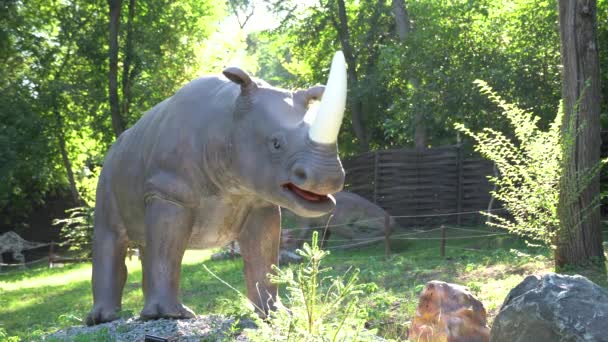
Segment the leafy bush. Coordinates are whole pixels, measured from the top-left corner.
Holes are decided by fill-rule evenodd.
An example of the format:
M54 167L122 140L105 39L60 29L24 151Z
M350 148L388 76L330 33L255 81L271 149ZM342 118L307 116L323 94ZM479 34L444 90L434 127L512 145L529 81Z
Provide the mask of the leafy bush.
M368 286L367 284L358 284L359 269L349 270L342 276L334 277L325 275L332 268L321 268L321 260L330 253L320 249L318 245L318 232L313 232L312 245L305 243L302 250L295 251L303 257L304 261L293 270L289 268L281 269L275 266L276 275L269 275L271 281L277 284L285 285L287 292L285 307L280 304L276 311L270 313L267 325L262 325L260 329L256 332L261 340L280 341L364 341L371 337L368 332L364 332L363 326L367 315L365 310L359 306L359 297Z
M74 251L87 256L90 256L91 250L91 245L93 236L94 216L94 207L84 206L67 209L66 213L70 215L64 219L57 219L53 221L53 225L60 226L60 235L65 244L69 246L69 250Z
M575 127L573 120L567 129L562 131L563 109L562 105L547 131L543 131L538 127L539 117L512 104L507 103L483 81L477 80L480 91L500 108L502 116L506 118L513 130L513 140L503 133L491 128L485 128L480 132L473 132L460 123L455 124L456 128L476 140L475 150L494 162L499 172L499 176L489 178L497 187L492 196L503 203L510 215L504 216L482 212L490 218L489 225L505 229L518 235L540 241L554 248L554 237L560 226L557 210L559 198L559 183L564 165L570 161L564 156L569 156L580 127ZM600 170L605 160L592 168L583 172L569 182L570 191L565 195L569 198L577 197Z
M483 93L501 109L501 113L508 121L513 130L515 142L503 133L486 127L476 134L459 122L454 127L476 140L475 148L481 155L495 163L500 175L496 177L488 177L497 187L492 196L502 202L510 214L509 217L483 212L492 219L487 224L505 229L518 235L541 241L550 246L553 241L553 236L559 226L557 211L559 192L558 185L562 163L561 125L563 113L561 108L547 131L543 131L538 127L539 117L506 102L499 96L484 82L479 80L475 82Z
M5 329L4 328L0 328L0 341L11 342L19 342L21 339L17 336L9 336Z

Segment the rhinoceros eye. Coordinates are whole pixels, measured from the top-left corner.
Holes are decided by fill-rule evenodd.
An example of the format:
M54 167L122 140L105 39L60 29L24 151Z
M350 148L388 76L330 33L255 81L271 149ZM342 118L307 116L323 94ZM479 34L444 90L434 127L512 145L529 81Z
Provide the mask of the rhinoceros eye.
M269 149L273 152L279 152L285 149L286 145L286 140L283 134L281 133L276 133L278 134L273 134L268 140Z
M281 144L278 138L277 139L276 137L272 139L272 143L274 148L275 149L277 150L281 148Z

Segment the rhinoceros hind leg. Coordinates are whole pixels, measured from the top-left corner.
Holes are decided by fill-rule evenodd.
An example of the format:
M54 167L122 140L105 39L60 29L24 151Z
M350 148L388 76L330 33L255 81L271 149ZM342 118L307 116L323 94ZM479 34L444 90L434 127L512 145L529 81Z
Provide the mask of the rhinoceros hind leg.
M118 229L113 229L111 225L105 223L105 218L101 215L96 215L95 228L93 242L93 271L92 279L94 304L93 308L86 318L86 325L93 325L111 321L118 319L118 313L121 308L122 291L127 277L127 269L125 263L125 259L127 247L127 239L125 234Z
M141 318L145 320L163 318L195 318L194 312L185 306L178 300L181 268L182 259L189 240L192 227L192 214L191 210L182 206L177 203L153 196L146 204L145 223L146 236L142 262L143 268L143 285L145 301L145 305L140 314Z

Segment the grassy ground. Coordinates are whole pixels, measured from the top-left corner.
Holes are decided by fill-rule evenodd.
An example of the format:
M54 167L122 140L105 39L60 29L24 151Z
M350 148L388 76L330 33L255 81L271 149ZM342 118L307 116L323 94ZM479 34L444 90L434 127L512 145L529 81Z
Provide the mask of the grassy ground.
M446 258L440 257L439 231L404 236L409 240L394 240L392 257L386 259L382 245L347 251L333 250L331 244L326 247L332 251L324 265L334 267L334 272L342 274L351 266L361 268L361 282L375 283L364 296L363 302L369 313L368 328L377 330L378 334L397 340L405 339L406 329L415 312L417 298L425 283L430 280L440 280L466 285L484 303L491 323L507 293L528 274L552 272L550 253L547 249L527 246L522 240L480 226L466 230L448 229ZM92 303L90 287L91 264L80 264L52 269L42 267L0 275L0 340L3 335L31 339L62 327L81 324ZM200 314L217 313L240 316L247 312L239 295L209 274L201 265L204 264L221 278L243 292L242 260L209 261L211 251L188 251L185 257L182 272L182 295L184 303ZM141 290L141 268L137 257L127 261L129 274L123 299L124 316L137 315L142 308L143 300ZM602 286L608 287L606 276L599 273L585 274ZM608 239L608 229L604 232Z

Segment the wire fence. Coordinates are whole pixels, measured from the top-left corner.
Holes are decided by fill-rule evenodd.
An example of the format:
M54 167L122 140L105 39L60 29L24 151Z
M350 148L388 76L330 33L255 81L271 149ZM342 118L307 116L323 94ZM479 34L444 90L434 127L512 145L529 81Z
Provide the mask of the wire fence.
M464 240L511 235L510 233L493 233L470 235L450 236L432 237L416 237L411 235L424 234L445 229L459 229L456 227L443 226L441 227L425 231L416 232L408 234L398 234L389 236L389 240L416 240L441 241L460 240ZM340 241L349 241L347 242L358 241L348 244L342 244L327 246L323 248L331 250L334 249L345 249L382 241L386 240L386 236L380 236L378 237L363 239L332 239L333 242ZM297 239L300 241L309 241L306 239Z
M51 267L55 264L61 264L79 262L90 260L87 258L74 258L62 257L56 254L55 247L66 247L75 246L73 244L62 242L35 242L27 241L19 237L19 241L22 245L20 249L18 246L4 246L9 248L2 248L3 253L12 254L14 259L18 259L16 255L23 257L22 253L25 251L29 251L49 247L48 255L33 260L14 263L5 263L0 261L0 270L5 267L11 271L0 272L2 274L12 273L22 271L27 271L30 266L45 263ZM90 243L77 244L80 247L90 245ZM15 232L7 232L11 234Z
M0 267L15 267L17 268L31 265L40 263L40 262L44 261L48 262L50 257L46 256L35 260L29 261L22 263L9 264L5 263L0 263Z
M383 241L387 244L385 254L379 255L385 257L399 255L403 253L390 253L390 241L442 241L442 255L445 249L445 242L453 240L460 240L490 238L510 235L509 233L483 230L450 225L441 225L440 227L403 232L393 232L388 226L383 230L376 230L377 236L345 238L332 238L328 240L333 244L322 247L328 250L345 250L353 248L372 245ZM381 216L368 218L351 222L330 224L308 227L302 227L288 228L289 231L306 230L310 231L320 229L330 230L334 227L353 226L373 228L368 223L382 221L387 224L390 218L408 218L441 217L452 215L480 214L480 210L463 212L415 215ZM24 268L45 262L49 264L67 262L84 261L88 259L75 259L63 258L53 255L54 247L70 247L70 243L59 243L55 242L45 243L35 243L31 242L33 246L23 250L30 250L49 247L49 255L38 259L20 263L0 263L1 268ZM469 233L465 235L447 236L447 230ZM306 238L290 237L291 241L303 242L310 241L310 237ZM484 212L492 212L505 211L504 207L490 210ZM441 231L441 236L427 236L436 233ZM1 275L9 272L0 272ZM79 244L81 246L91 244Z
M395 257L413 253L410 251L400 251L402 252L392 253L388 259L385 253L377 254L370 254L372 255L365 254L360 258L371 259L376 259L391 260ZM332 255L331 258L337 260L353 260L353 255ZM424 254L428 253L432 251L436 251L437 250L436 246L423 249L417 249L415 253Z
M414 215L388 215L388 219L389 218L397 219L402 218L427 218L438 217L455 216L462 215L479 214L493 212L498 212L505 211L505 208L494 208L496 209L461 212L445 213L434 214ZM322 225L307 227L290 227L289 230L300 230L317 229L329 227L335 227L346 226L359 225L362 223L366 223L380 221L385 220L387 216L378 216L374 217L355 221L336 224L332 224Z
M305 242L310 241L310 236L296 236L297 231L304 230L311 232L315 230L323 230L323 238L329 232L330 237L322 243L327 245L322 247L327 250L341 250L364 247L385 242L385 257L389 257L394 254L391 250L391 242L402 241L440 241L440 254L445 257L445 249L448 241L461 240L459 241L507 236L512 234L503 231L475 229L443 224L438 227L413 231L394 231L392 223L396 218L418 218L441 217L453 215L480 214L484 213L504 211L504 207L482 211L472 211L415 215L387 215L368 218L349 222L331 223L332 217L328 217L327 224L321 225L289 228L288 231L295 232L294 236L288 236L289 241L300 246ZM332 232L332 228L347 226L353 227L352 235L357 229L366 228L367 232L360 234L368 236L350 236L346 238L338 233L337 239ZM459 235L448 236L447 230L457 231ZM377 223L373 228L371 222L384 222L380 228ZM436 236L438 231L441 231L441 236Z

